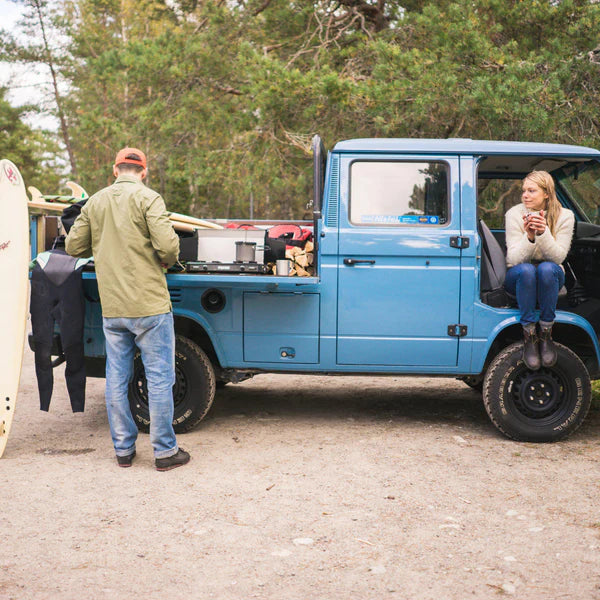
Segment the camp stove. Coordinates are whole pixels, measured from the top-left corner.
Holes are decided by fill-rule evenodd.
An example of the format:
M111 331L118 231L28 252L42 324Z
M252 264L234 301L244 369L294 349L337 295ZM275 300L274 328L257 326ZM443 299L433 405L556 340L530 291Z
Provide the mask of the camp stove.
M191 261L186 263L186 271L191 272L222 273L232 273L265 274L268 272L267 266L261 263L245 261L222 262L216 261Z

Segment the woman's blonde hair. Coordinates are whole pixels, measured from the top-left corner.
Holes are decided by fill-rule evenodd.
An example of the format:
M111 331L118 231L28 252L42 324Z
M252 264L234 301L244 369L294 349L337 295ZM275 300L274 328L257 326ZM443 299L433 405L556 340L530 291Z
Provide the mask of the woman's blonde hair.
M557 198L556 194L554 181L550 173L543 171L533 171L524 178L523 183L528 180L539 186L548 197L546 200L545 213L547 223L551 233L555 235L555 228L561 210L561 206Z

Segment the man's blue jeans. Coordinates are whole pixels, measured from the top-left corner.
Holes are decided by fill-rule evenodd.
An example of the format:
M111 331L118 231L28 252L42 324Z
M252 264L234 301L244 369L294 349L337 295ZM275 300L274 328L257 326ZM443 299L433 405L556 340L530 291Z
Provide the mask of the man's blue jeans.
M150 438L154 451L155 458L164 458L177 454L178 448L172 423L174 410L172 390L175 380L175 340L173 316L171 312L152 316L136 318L103 318L103 327L106 340L106 404L112 439L117 456L128 456L134 452L138 431L129 406L128 395L128 385L133 375L133 363L136 346L140 351L147 381L150 418Z
M536 314L536 303L540 310L539 320L548 323L555 321L555 311L559 292L565 281L565 276L561 267L555 263L547 261L537 265L530 263L521 263L510 268L507 272L504 285L509 294L516 296L521 316L520 321L522 325L527 325L538 321Z

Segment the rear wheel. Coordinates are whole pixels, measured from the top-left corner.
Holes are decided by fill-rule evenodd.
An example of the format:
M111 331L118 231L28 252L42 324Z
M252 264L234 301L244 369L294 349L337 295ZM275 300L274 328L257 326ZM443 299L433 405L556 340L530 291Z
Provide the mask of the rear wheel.
M175 362L176 379L173 388L174 410L173 424L175 432L182 433L190 430L204 418L211 406L215 395L216 386L213 366L206 354L199 346L187 338L176 335ZM148 432L150 424L147 387L144 369L139 353L137 353L134 362L134 372L133 379L129 386L129 401L132 414L140 431Z
M484 379L483 392L484 405L494 425L508 437L519 441L550 442L562 439L574 432L583 422L591 404L591 381L585 366L576 354L562 344L556 344L558 355L557 363L551 368L542 368L537 371L530 371L522 361L523 344L520 342L507 347L491 362Z

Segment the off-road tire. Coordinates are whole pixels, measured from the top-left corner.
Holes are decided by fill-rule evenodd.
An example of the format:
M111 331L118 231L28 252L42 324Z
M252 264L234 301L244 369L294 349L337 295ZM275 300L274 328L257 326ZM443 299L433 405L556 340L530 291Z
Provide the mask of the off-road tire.
M196 344L187 338L177 335L175 351L176 359L176 381L173 388L174 408L173 426L176 433L184 433L196 426L205 416L213 403L216 387L214 369L206 353ZM150 420L146 381L142 362L138 351L134 360L134 375L129 387L129 400L131 412L139 430L145 432L149 432Z
M506 436L517 441L540 442L553 442L565 438L574 432L585 419L591 404L591 381L586 367L576 354L562 344L556 344L558 359L552 368L541 367L538 371L530 371L522 361L523 344L519 342L506 347L492 360L484 378L483 393L484 406L494 425Z

